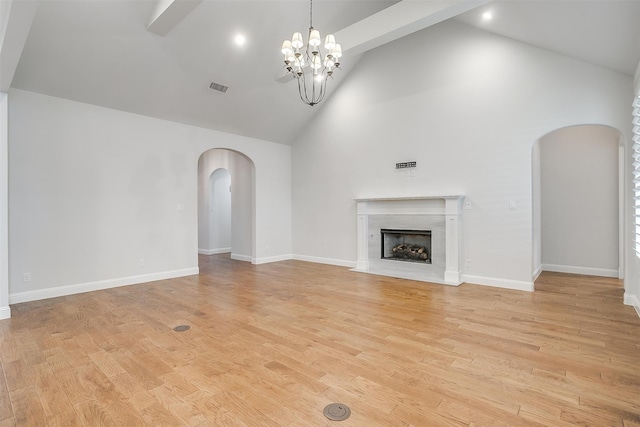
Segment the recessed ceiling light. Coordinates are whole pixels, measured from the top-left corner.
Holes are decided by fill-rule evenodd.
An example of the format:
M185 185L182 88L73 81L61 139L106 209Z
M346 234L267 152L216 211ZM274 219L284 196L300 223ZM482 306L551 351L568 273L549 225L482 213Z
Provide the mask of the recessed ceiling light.
M493 17L491 12L487 11L482 14L482 17L483 21L488 21L492 20Z
M242 34L237 34L234 39L235 43L239 46L243 46L246 42L246 37Z

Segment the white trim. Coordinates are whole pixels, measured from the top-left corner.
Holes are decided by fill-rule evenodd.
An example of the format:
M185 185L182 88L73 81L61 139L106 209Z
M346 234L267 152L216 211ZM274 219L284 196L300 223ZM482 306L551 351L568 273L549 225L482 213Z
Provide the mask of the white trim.
M356 263L355 261L327 258L311 256L294 254L292 259L296 260L315 263L332 265L351 268L356 268Z
M618 269L612 269L594 268L588 267L570 266L562 265L546 264L542 264L543 271L566 273L575 274L595 276L606 277L618 278L619 274Z
M210 255L227 253L231 253L231 248L208 249L202 249L198 248L198 253L204 255Z
M624 304L627 305L634 307L635 310L639 317L640 317L640 302L639 298L635 295L631 294L629 294L625 292L624 297Z
M292 255L290 254L283 254L285 255L272 256L270 257L254 258L251 260L252 264L256 265L269 263L283 261L292 259Z
M625 140L624 135L620 132L618 144L618 264L619 264L617 277L620 279L624 279L626 249L625 232L625 175Z
M631 142L632 156L631 173L633 178L631 182L632 186L633 196L631 200L632 204L633 217L633 248L638 258L640 258L640 238L638 234L638 229L640 226L640 216L638 206L640 199L640 178L638 174L640 171L640 91L632 102L632 138ZM628 166L626 162L624 166Z
M8 206L8 126L9 121L8 116L8 109L9 103L8 94L4 92L0 92L0 128L3 128L0 132L0 308L8 307L9 303L9 255L8 242L9 228L8 215L9 211ZM0 312L0 318L10 318L10 310L6 312ZM8 313L8 317L1 317L7 315Z
M476 276L463 274L462 279L464 283L479 285L496 287L500 288L532 292L534 289L534 285L533 281L529 282L525 281L513 280L480 276Z
M462 282L460 278L461 277L461 273L460 272L452 271L445 271L444 274L444 279L443 283L457 286L461 284Z
M536 269L533 274L532 281L533 282L535 282L538 278L542 272L542 265L539 265Z
M230 258L230 259L235 260L247 262L252 262L253 260L254 259L250 256L237 254L231 253Z
M369 271L368 243L368 238L362 236L367 236L368 232L368 222L369 216L364 214L357 214L357 259L356 263L355 268L361 271ZM360 203L357 204L360 206Z
M6 306L4 307L0 307L0 320L4 319L8 319L11 318L11 310L10 306Z
M199 267L193 267L184 269L155 273L105 280L83 283L72 285L52 287L45 289L28 291L10 294L9 299L10 304L20 303L45 299L76 294L87 292L137 284L155 281L199 274Z

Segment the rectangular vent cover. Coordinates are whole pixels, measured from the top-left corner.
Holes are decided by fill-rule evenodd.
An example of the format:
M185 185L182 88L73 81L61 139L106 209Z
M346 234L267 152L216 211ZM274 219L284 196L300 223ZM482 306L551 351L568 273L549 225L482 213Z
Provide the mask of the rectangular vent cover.
M212 82L209 87L211 89L218 92L222 93L226 93L229 87L224 85L213 82Z

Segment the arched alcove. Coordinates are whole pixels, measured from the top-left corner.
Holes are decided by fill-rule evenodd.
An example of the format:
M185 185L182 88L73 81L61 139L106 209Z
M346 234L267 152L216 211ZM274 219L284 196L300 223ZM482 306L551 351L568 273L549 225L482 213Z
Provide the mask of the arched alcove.
M557 129L544 135L534 143L532 155L533 233L533 264L534 278L542 271L552 271L612 277L621 277L624 256L621 243L622 217L620 146L621 133L612 127L600 125L578 125Z
M230 252L232 259L252 262L255 257L255 167L253 161L242 153L228 149L216 148L205 151L198 160L198 253L206 255ZM216 203L222 207L225 203L229 203L228 221L223 217L215 215ZM229 201L224 201L227 196ZM224 246L227 241L229 246ZM224 230L225 224L228 229Z

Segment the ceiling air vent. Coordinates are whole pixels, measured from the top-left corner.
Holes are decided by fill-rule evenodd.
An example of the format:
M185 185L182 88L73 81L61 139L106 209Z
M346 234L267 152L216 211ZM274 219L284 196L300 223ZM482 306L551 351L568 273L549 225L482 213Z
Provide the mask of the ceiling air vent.
M218 92L222 93L226 93L229 87L224 85L213 82L212 82L209 87L211 89Z

